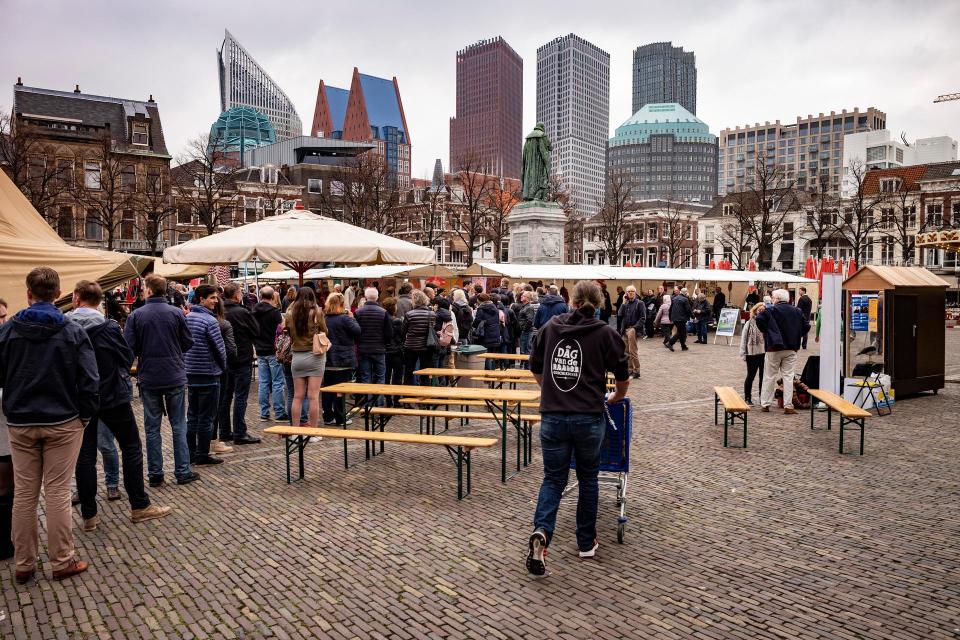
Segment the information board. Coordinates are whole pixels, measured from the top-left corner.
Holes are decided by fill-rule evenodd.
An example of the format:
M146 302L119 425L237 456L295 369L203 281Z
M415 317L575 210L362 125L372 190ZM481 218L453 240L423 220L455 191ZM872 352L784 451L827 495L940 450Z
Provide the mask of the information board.
M735 333L737 323L739 319L740 313L739 309L735 308L725 308L720 310L716 331L716 337L733 337Z
M870 310L872 301L874 313L874 328L876 324L878 298L877 294L859 294L851 296L851 324L850 331L863 332L870 330Z

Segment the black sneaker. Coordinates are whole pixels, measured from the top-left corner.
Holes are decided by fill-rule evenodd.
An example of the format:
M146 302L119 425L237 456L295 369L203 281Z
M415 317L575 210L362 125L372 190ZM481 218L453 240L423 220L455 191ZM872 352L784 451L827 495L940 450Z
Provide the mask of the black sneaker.
M225 461L221 458L219 458L209 455L202 455L197 457L196 461L192 463L198 466L220 465Z
M261 442L261 439L244 434L243 436L238 437L233 440L233 444L238 445L243 445L256 444Z
M634 373L633 375L632 373L632 378L635 379L640 379L640 377L641 377L639 373Z
M324 419L322 423L326 426L335 426L337 422L333 419Z
M177 485L184 485L189 484L195 481L200 481L200 475L196 472L191 471L190 474L180 478L177 478Z
M682 351L688 351L689 349L690 348L686 346L682 346ZM673 350L672 348L671 351Z
M149 487L156 488L162 486L165 482L163 474L159 474L155 475L149 475L148 477Z
M535 578L543 578L546 574L545 559L547 552L547 540L545 532L541 529L537 529L531 535L528 542L528 555L526 559L526 567L529 574Z
M673 345L668 343L665 343L664 346L672 352L674 352L675 351Z

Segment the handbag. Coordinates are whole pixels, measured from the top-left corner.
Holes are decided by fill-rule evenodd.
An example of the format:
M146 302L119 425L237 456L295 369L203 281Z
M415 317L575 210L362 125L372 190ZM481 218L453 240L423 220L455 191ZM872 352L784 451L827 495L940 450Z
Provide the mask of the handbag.
M439 341L436 330L434 329L435 323L435 317L433 313L429 313L429 323L426 338L426 348L431 349L435 349L439 347Z
M313 335L312 353L315 355L324 355L328 352L332 345L331 341L324 332L318 331Z

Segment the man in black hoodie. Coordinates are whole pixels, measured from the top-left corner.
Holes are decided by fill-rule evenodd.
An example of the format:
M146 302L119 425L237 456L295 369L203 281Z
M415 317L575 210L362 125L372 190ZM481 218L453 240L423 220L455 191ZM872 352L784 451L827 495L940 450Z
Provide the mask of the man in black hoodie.
M4 390L2 409L7 418L16 489L13 508L13 536L16 563L15 578L20 585L28 582L35 574L38 551L37 510L41 485L44 489L48 553L54 579L60 580L85 571L89 564L76 559L72 531L70 480L73 474L85 427L99 409L99 378L94 350L83 329L66 319L53 303L61 294L59 274L49 267L37 267L26 278L28 307L0 326L0 388Z
M544 475L534 519L535 530L529 539L526 565L529 573L536 577L545 575L545 553L554 532L557 511L568 478L571 456L576 456L576 472L579 488L577 511L577 541L580 558L592 558L597 551L596 522L598 499L598 476L602 443L606 430L605 401L613 403L624 399L629 385L627 360L623 342L613 327L594 317L603 300L599 285L593 281L580 281L574 288L570 301L575 311L557 316L542 328L535 339L530 361L530 368L541 387L540 411L542 420L540 433ZM607 371L614 372L616 389L609 399L605 399Z
M99 422L103 422L120 444L124 485L131 507L131 521L137 523L169 515L171 508L152 505L144 487L143 451L138 428L131 404L133 387L128 373L134 359L134 354L124 339L118 324L105 318L98 308L103 298L102 290L96 282L80 281L75 285L73 297L74 310L67 314L68 318L85 331L95 351L99 376L100 408L85 428L76 467L77 490L80 500L84 531L95 531L100 523L96 502L97 484L96 464Z
M264 286L260 292L261 301L253 308L253 314L258 324L258 334L254 342L258 363L258 378L259 382L258 395L261 421L269 421L271 395L274 411L274 416L277 421L287 421L285 394L285 382L282 365L277 362L274 343L277 329L283 320L279 307L279 302L272 287ZM292 389L286 391L292 394Z
M224 287L224 303L225 317L232 327L236 346L236 357L228 360L227 386L220 400L219 412L220 438L225 444L230 444L229 440L238 445L257 444L261 439L249 435L245 417L252 377L252 363L254 356L254 342L259 337L260 327L252 313L243 305L240 285L231 282ZM231 424L230 417L231 404L233 409L233 419Z

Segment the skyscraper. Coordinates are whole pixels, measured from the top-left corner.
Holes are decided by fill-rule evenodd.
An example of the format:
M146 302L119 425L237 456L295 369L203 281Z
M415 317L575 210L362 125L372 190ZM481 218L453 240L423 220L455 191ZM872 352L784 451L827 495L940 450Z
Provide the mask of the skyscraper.
M266 115L275 129L278 139L288 139L302 134L302 123L290 99L239 43L229 31L225 30L224 42L218 52L218 65L220 89L221 112L240 106L250 107Z
M456 116L450 119L450 168L455 172L464 168L461 164L470 156L488 173L516 178L520 177L522 149L523 63L519 55L500 37L478 42L457 52L456 75Z
M678 103L692 114L696 115L697 77L695 56L693 52L685 52L682 47L674 47L670 41L644 45L635 49L633 55L633 90L632 113L638 112L648 103Z
M574 34L568 34L541 46L537 52L537 120L544 123L546 132L552 143L552 170L570 191L579 213L589 216L595 214L604 192L606 143L609 133L609 54Z

